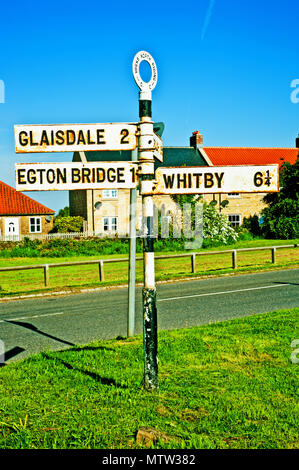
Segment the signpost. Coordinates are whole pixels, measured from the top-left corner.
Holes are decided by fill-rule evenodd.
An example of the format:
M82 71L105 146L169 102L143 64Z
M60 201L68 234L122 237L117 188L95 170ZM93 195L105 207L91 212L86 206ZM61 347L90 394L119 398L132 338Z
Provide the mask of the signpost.
M138 150L140 167L139 174L141 178L141 188L144 228L143 248L144 268L143 309L143 329L144 351L144 385L147 390L153 391L158 389L158 366L157 343L157 315L156 298L155 275L154 252L153 223L154 214L153 199L151 195L148 195L148 188L152 188L152 181L154 178L154 152L155 150L153 124L151 117L152 90L155 88L157 81L157 69L153 58L146 51L141 51L135 55L133 62L133 72L134 78L140 90L139 95L139 114L140 120L139 125L140 133ZM147 61L151 67L152 73L150 81L146 83L140 78L139 69L140 64L143 60Z
M48 125L15 125L15 143L16 153L62 152L111 150L134 150L137 146L137 124L133 123L106 123L102 124L70 124Z
M143 252L144 266L143 311L144 362L144 385L147 390L158 390L157 318L154 251L153 196L161 194L193 194L243 192L267 192L278 191L278 165L250 166L196 167L160 167L154 172L154 158L163 161L163 146L161 137L154 132L152 117L152 91L157 83L157 69L154 59L147 51L139 51L134 58L132 68L135 81L139 88L139 123L76 124L46 125L15 125L15 141L16 153L93 151L104 150L132 150L133 161L113 161L80 163L75 162L61 163L19 163L15 164L16 180L16 189L20 191L94 189L131 189L131 202L134 206L130 212L130 233L134 240L130 240L129 291L128 336L134 333L135 294L135 278L136 188L139 180L142 200L144 227ZM152 75L149 82L143 82L139 72L141 61L146 61L151 67ZM160 132L165 126L160 122Z
M197 194L241 192L247 193L252 192L278 192L278 163L273 165L249 166L195 167L161 167L155 170L155 181L152 182L152 187L146 188L146 194Z
M16 183L16 190L20 191L63 190L90 189L129 189L137 187L138 181L136 172L137 168L136 163L128 162L89 162L85 163L70 162L66 163L15 163Z

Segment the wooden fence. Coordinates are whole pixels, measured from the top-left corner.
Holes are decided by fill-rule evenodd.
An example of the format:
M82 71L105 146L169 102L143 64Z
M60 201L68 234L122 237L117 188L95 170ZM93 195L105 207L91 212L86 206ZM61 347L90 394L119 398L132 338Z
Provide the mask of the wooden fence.
M277 249L286 248L297 248L298 244L291 244L287 245L247 248L241 248L237 249L216 251L187 253L168 255L161 255L155 256L155 259L160 259L183 258L183 257L190 258L191 262L191 272L196 273L196 256L202 256L215 255L231 253L232 257L232 268L237 269L238 259L237 254L241 252L245 252L265 250L270 250L272 263L276 263L276 253ZM125 262L129 260L128 258L115 258L113 259L102 259L71 262L53 263L37 265L6 267L0 267L0 272L16 271L23 270L42 269L44 273L44 285L47 287L49 283L50 274L49 273L50 268L96 264L99 266L99 279L102 283L105 279L104 274L104 264L109 263L114 263ZM136 257L136 260L142 260L144 257Z

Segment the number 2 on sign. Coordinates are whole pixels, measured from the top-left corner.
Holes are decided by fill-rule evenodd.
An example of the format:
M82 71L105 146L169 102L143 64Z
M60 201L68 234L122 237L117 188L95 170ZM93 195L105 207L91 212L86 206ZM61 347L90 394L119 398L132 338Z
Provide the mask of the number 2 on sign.
M128 129L122 129L121 132L122 137L121 140L121 144L129 144L129 141L125 139L128 137L129 133Z
M271 178L269 170L267 170L265 175L264 176L262 172L256 172L254 176L254 182L255 186L259 187L263 185L264 184L268 186L270 186L271 182Z

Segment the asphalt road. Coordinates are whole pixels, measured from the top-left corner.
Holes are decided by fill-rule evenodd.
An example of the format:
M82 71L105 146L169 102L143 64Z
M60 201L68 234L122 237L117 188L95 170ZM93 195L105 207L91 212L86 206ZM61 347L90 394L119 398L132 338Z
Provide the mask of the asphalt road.
M126 336L127 328L127 288L118 288L77 294L10 301L0 301L0 349L4 345L6 363L43 351L64 349L75 344L85 344L94 340L113 338L117 336ZM163 284L157 285L158 313L158 329L171 329L188 327L286 308L299 307L299 269L288 270L196 280ZM136 289L136 334L142 333L142 307L141 288Z

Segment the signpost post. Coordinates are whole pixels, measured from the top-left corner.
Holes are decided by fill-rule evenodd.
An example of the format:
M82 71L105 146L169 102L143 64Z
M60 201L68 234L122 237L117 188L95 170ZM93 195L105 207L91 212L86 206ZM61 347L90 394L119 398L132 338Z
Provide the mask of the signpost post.
M154 253L153 222L154 211L153 204L153 200L151 195L147 195L148 189L152 187L152 181L154 178L154 154L155 146L151 107L152 101L152 91L155 87L157 82L157 70L155 62L151 55L144 51L141 51L135 55L133 62L133 76L140 90L139 95L139 115L140 119L139 126L140 131L139 144L139 175L141 179L141 188L144 228L143 250L144 266L143 311L144 366L144 385L147 390L153 391L158 389L158 362L157 339L157 316L156 297L155 276ZM152 73L151 80L147 83L142 80L139 73L139 69L140 63L144 60L150 65Z

